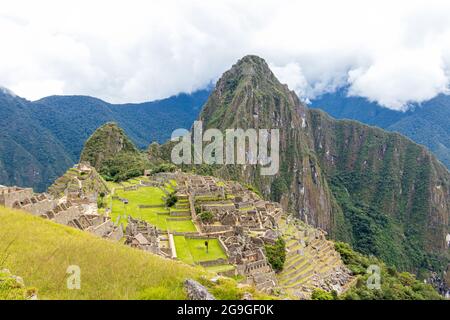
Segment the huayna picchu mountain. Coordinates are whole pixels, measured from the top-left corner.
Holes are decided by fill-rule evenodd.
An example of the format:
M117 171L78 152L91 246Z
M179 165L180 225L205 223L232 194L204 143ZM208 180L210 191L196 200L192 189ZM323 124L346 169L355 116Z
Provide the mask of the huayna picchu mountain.
M141 175L148 166L148 162L144 154L140 152L130 139L126 135L124 131L115 123L110 122L105 124L96 130L87 140L81 153L80 162L84 162L88 163L96 169L106 180L115 181L121 181Z
M311 110L301 103L296 94L278 81L264 60L256 56L245 56L221 77L200 114L204 128L217 128L221 130L232 128L280 129L280 172L273 176L261 176L256 165L239 166L215 165L206 169L215 174L254 185L265 197L280 202L285 208L304 221L327 231L332 238L345 241L361 252L378 256L388 263L402 269L417 272L428 270L443 270L448 264L449 244L446 238L450 231L449 219L450 209L450 175L448 170L431 154L423 147L396 133L390 133L352 121L336 120L317 110Z

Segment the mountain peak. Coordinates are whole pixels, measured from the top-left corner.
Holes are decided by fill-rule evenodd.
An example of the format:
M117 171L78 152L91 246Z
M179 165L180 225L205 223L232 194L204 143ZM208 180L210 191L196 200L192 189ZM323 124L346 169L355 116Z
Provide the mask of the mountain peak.
M251 67L254 68L253 71L259 71L270 72L270 69L266 61L262 58L258 56L254 55L247 55L242 58L238 60L236 64L232 67L235 68L243 68L243 69Z
M107 180L119 181L141 175L146 168L147 164L145 157L136 147L127 136L122 128L120 128L116 122L108 122L96 130L86 142L80 158L80 162L87 162L92 166Z
M236 62L229 70L224 73L217 83L215 89L208 100L203 109L200 119L205 122L207 127L228 128L238 127L243 128L270 128L284 126L299 125L298 123L292 124L291 122L299 122L297 115L304 115L305 108L300 103L296 95L280 82L273 73L264 59L254 55L247 55Z
M229 78L235 78L240 79L245 78L249 79L252 78L256 79L260 81L266 80L278 82L275 76L270 69L266 61L262 58L258 56L254 55L246 55L235 63L229 71L225 72L221 79L222 80L228 81Z
M129 152L137 154L138 150L117 123L113 122L107 122L96 130L89 138L86 142L83 150L81 154L80 162L87 162L98 170L100 170L105 161L113 157L122 152Z

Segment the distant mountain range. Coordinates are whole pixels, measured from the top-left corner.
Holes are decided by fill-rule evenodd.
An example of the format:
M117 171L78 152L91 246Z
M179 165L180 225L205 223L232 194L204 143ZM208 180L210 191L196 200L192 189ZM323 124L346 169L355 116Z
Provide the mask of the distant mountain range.
M321 109L337 119L350 119L359 121L370 125L377 126L390 131L396 131L408 137L414 141L427 147L431 151L450 169L450 96L442 94L432 99L420 104L412 104L408 112L404 112L396 111L385 108L374 102L371 102L364 98L347 96L347 88L342 88L335 92L325 94L311 101L310 107Z
M133 104L113 104L88 96L51 96L32 102L16 96L7 89L0 89L0 184L32 187L37 191L43 191L58 177L79 160L84 141L100 126L111 121L117 122L135 144L141 149L146 148L153 140L161 143L169 139L172 131L177 128L190 128L211 92L209 88L189 94L181 94L157 101ZM396 131L429 148L446 166L450 169L450 95L440 95L424 103L412 105L410 110L406 112L390 110L364 98L347 96L347 88L341 88L335 92L325 94L311 101L310 107L321 109L337 119L351 119L392 131Z
M165 99L146 103L116 105L94 98L86 96L51 96L32 102L14 95L10 91L3 89L0 92L0 184L32 187L37 191L44 191L54 180L60 176L71 166L79 160L84 141L100 126L111 121L117 122L139 148L145 148L153 141L163 142L170 138L172 131L178 128L190 128L209 94L210 90L202 90L189 94L182 94Z

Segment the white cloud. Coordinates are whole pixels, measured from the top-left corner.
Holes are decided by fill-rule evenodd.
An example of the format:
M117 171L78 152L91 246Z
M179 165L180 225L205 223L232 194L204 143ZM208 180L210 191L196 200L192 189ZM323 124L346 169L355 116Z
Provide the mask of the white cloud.
M270 65L271 70L276 74L278 79L283 83L289 84L289 88L297 93L299 97L306 98L311 95L310 91L312 90L302 72L301 67L298 63L289 63L282 67L279 67L275 65Z
M447 1L324 1L275 1L268 0L190 1L184 0L146 1L28 0L2 2L0 9L0 84L29 99L34 99L53 94L87 94L113 102L145 101L164 97L184 91L189 92L203 87L215 80L239 58L247 53L258 54L266 59L280 78L305 99L332 90L341 85L351 85L350 94L361 95L391 108L403 110L409 102L426 100L441 92L445 92L449 84L450 52L450 5Z
M446 93L449 85L449 80L445 73L442 62L438 53L428 52L400 51L392 55L377 59L370 67L354 69L349 72L349 82L352 84L349 91L349 95L364 96L372 101L376 101L382 105L388 106L392 109L406 111L409 102L424 101L430 99L442 92Z

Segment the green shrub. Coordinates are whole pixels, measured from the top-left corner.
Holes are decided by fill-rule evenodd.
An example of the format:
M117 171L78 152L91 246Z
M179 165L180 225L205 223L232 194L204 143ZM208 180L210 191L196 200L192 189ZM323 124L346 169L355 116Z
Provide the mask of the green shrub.
M311 299L314 300L335 300L337 296L335 291L331 292L329 292L316 288L318 289L314 289L313 294L312 292Z
M382 261L375 257L368 257L356 252L346 243L336 242L335 249L339 252L344 263L358 278L355 285L338 298L352 300L433 300L442 299L442 297L435 291L431 285L422 282L416 279L415 275L405 272L400 273L393 267L386 266ZM367 284L368 278L372 275L366 271L370 265L377 265L380 269L380 289L371 289Z
M152 169L152 173L169 172L174 172L177 168L177 166L173 164L169 163L164 163L156 166Z
M279 237L275 243L274 245L265 245L265 250L268 261L272 267L276 272L278 272L282 271L286 259L286 255L285 242L283 238Z
M199 218L200 218L202 222L211 222L213 220L214 216L212 212L208 211L204 211L199 214Z
M178 199L175 193L172 193L168 195L165 201L166 201L166 206L169 207L173 207L176 203L178 200Z

